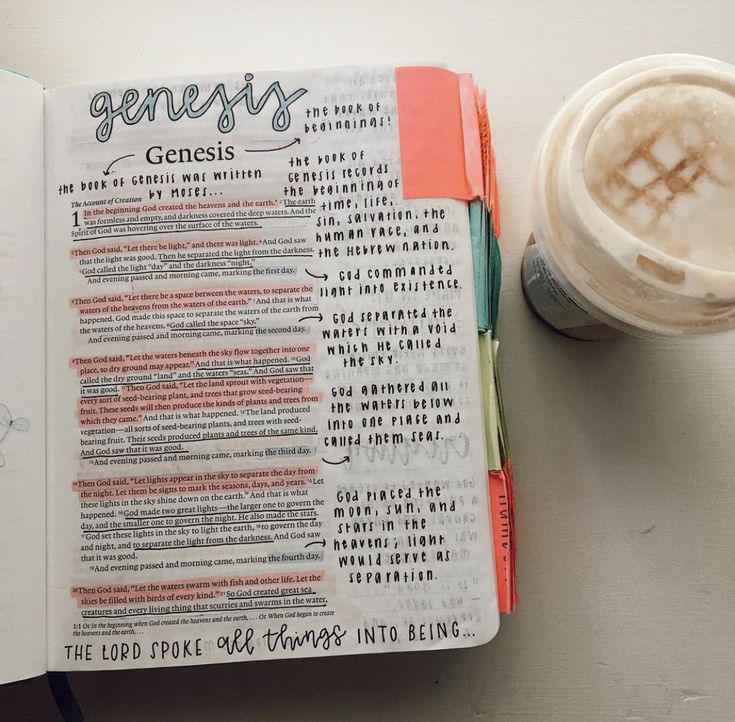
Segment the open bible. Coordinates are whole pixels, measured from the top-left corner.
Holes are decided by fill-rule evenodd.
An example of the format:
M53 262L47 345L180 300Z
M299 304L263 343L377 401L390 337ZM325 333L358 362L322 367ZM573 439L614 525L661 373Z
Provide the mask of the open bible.
M512 502L496 374L497 200L484 95L467 76L431 67L358 66L300 72L249 72L51 88L9 72L0 79L0 683L57 670L132 668L287 657L448 648L481 644L493 637L512 588ZM495 557L504 568L496 583Z

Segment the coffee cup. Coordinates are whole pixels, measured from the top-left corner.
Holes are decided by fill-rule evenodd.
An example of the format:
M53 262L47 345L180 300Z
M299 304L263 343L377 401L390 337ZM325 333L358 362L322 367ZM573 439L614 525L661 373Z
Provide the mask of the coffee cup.
M522 263L523 291L532 310L552 328L575 338L600 339L622 332L640 335L690 336L719 332L735 328L735 67L715 60L692 55L659 55L637 59L612 68L583 86L557 113L542 136L535 155L531 203L533 232Z

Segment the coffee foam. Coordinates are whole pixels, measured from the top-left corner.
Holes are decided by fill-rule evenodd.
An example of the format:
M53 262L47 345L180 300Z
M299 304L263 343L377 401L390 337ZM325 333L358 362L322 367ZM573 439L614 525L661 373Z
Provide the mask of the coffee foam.
M591 195L603 210L621 226L652 247L669 256L708 268L735 272L735 98L714 88L678 83L671 83L638 91L613 108L596 127L589 141L584 164L584 176Z

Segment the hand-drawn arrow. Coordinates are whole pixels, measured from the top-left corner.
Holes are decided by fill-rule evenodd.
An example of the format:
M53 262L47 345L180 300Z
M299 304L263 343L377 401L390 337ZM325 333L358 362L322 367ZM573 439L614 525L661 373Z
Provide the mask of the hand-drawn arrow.
M326 546L326 540L321 540L317 541L313 541L305 545L305 549L313 545L320 545L324 547Z
M318 275L313 274L307 269L305 269L306 273L310 276L314 278L317 278L322 279L326 281L328 277L327 276L326 274Z
M107 169L103 171L103 175L107 176L108 175L110 174L110 169L114 164L123 159L130 157L134 157L135 154L129 154L120 157L114 160L108 165Z
M297 320L300 322L304 321L308 319L318 319L320 322L323 321L323 316L320 312L318 315L311 315L305 316Z
M339 461L330 461L322 457L322 461L328 464L333 465L340 465L350 460L350 456L345 456Z
M300 138L296 138L291 142L282 146L274 148L252 149L245 149L245 152L269 152L281 150L288 148L295 144L300 144Z

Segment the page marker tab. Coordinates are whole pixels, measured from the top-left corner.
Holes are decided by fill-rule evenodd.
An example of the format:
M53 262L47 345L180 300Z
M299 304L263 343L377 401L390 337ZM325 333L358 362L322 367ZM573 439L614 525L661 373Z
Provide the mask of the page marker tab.
M499 609L500 613L512 613L519 600L516 587L515 556L515 508L513 488L513 475L511 463L507 459L502 469L488 471L489 491L495 553L496 577Z
M482 195L482 190L472 186L476 183L474 170L468 175L466 162L460 76L450 71L435 67L409 66L395 69L403 191L403 197L407 199L424 198L451 198L470 200Z
M486 94L484 90L476 88L476 100L483 169L485 180L484 199L491 213L494 234L496 239L500 237L500 212L498 194L498 188L495 167L496 163L494 150L492 144L492 133L487 108Z
M460 106L462 117L464 153L465 157L465 171L469 186L474 198L482 198L484 193L483 170L483 162L481 144L479 120L479 112L476 95L476 88L471 74L465 73L459 75Z

